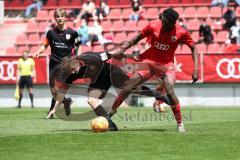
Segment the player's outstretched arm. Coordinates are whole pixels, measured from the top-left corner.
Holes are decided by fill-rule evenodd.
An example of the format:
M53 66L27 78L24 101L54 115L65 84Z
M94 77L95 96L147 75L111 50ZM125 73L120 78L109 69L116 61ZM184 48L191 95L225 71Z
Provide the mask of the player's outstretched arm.
M60 101L56 101L54 108L49 112L46 118L46 119L50 119L51 115L55 114L55 113L60 105L62 103Z
M113 54L116 55L112 58L131 58L137 56L134 54L135 55L128 54L130 55L125 55L124 52L131 47L135 45L141 40L145 37L141 34L143 33L139 33L139 34L132 38L130 41L126 41L121 43L122 45L120 46L120 50L117 51Z
M47 49L48 45L42 44L44 45L41 45L37 52L33 54L33 58L37 58Z
M198 79L199 78L198 73L199 68L198 63L198 52L196 46L194 45L195 46L191 47L192 56L194 63L194 71L192 75L192 81L193 79L192 83L195 83Z

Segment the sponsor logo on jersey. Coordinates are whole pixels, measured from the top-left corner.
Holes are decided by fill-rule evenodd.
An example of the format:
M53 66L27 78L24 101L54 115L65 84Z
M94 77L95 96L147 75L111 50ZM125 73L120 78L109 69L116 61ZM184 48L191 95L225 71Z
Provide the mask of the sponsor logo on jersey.
M159 50L163 50L164 51L169 50L170 46L168 45L157 42L154 42L154 47L158 48Z
M66 34L66 38L68 41L71 37L71 35L70 34Z

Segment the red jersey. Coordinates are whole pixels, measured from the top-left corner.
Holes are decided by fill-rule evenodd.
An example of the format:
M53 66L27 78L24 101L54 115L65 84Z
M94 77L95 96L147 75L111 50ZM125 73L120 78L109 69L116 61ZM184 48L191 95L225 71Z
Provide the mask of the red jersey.
M169 32L165 32L162 30L162 22L160 21L156 21L158 22L153 22L146 26L142 31L142 33L143 37L147 38L150 45L150 48L149 48L143 53L139 56L140 60L148 60L152 61L156 63L165 64L170 62L174 62L174 57L175 51L179 44L182 43L187 45L191 47L192 46L194 45L194 42L189 32L178 24L176 24L174 28Z

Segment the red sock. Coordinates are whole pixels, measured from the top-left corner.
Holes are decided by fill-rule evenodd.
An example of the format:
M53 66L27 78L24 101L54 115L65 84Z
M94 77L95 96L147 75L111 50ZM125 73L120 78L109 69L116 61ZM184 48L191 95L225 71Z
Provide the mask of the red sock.
M120 108L118 107L122 104L123 100L122 96L120 94L115 100L112 106L112 110L117 110L115 109Z
M177 124L181 124L182 122L182 118L180 106L180 103L177 104L172 107L171 106L174 115L177 122Z

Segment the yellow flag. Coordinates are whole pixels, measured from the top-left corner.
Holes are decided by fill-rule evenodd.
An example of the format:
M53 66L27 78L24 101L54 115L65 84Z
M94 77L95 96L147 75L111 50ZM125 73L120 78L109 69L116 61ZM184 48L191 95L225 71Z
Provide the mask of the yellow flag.
M19 98L19 87L20 86L16 85L15 94L14 93L14 98L18 100Z

